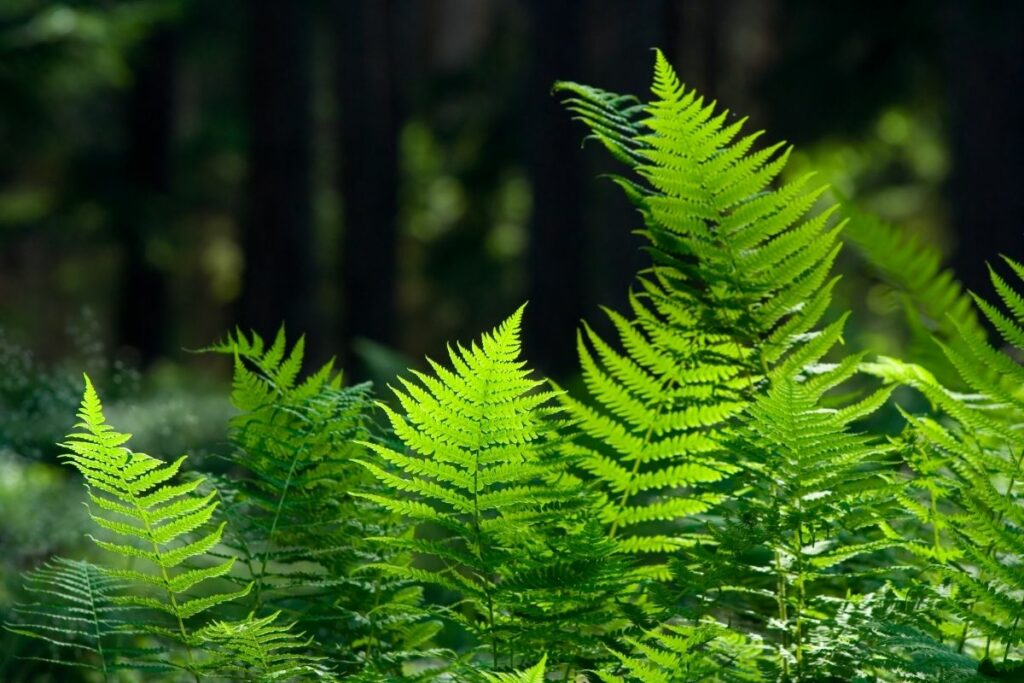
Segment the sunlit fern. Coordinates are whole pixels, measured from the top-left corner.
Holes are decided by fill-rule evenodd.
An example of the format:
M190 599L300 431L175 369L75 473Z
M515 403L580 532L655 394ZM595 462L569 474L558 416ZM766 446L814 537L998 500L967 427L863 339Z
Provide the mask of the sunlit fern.
M652 100L648 103L573 83L558 83L555 89L568 94L567 106L616 157L627 164L636 176L615 178L640 211L654 263L630 298L631 316L607 311L619 337L621 351L585 326L578 343L588 396L564 401L581 432L576 448L584 470L599 482L604 501L601 519L625 551L661 555L697 541L693 519L724 498L721 481L738 471L735 459L722 448L722 431L761 389L769 370L796 371L815 356L813 329L827 310L833 283L828 274L838 251L838 227L828 227L834 206L817 213L812 209L825 190L805 177L772 189L790 154L781 143L753 151L760 132L741 136L744 120L729 122L730 115L683 86L660 51L656 55ZM668 578L663 566L657 562L648 570L657 577Z
M370 444L378 457L364 465L391 491L361 495L417 523L418 535L380 538L381 543L415 553L422 560L413 565L386 565L381 568L397 576L437 586L456 595L457 606L449 615L484 642L493 668L513 667L545 647L554 665L582 666L589 654L603 650L594 639L616 629L615 602L624 585L622 560L587 520L587 496L576 480L567 474L558 449L558 408L543 382L532 378L520 359L521 309L474 345L449 348L450 368L430 360L434 375L415 371L394 390L402 412L381 404L404 450L378 443Z

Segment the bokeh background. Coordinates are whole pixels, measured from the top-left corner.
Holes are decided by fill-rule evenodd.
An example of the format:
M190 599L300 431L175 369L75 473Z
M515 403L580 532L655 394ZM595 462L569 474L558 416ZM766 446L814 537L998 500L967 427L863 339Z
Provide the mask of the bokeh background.
M283 321L292 335L305 332L313 361L336 356L354 379L388 380L397 370L443 351L446 340L472 338L528 299L526 352L534 366L571 383L578 320L601 324L600 304L620 308L643 257L631 232L639 220L605 174L616 168L549 94L553 80L568 79L641 95L647 92L655 45L664 49L685 82L797 147L790 173L815 171L841 194L941 249L969 287L986 292L984 261L1002 253L1024 258L1024 2L957 0L358 0L0 0L0 616L15 592L16 572L81 544L81 487L54 465L55 443L70 426L84 369L96 378L115 424L137 434L136 446L158 455L214 453L223 446L228 364L192 352L238 325L271 335ZM843 255L837 305L856 309L849 333L853 347L897 354L903 343L897 300L851 253ZM0 633L0 680L14 676L17 643Z

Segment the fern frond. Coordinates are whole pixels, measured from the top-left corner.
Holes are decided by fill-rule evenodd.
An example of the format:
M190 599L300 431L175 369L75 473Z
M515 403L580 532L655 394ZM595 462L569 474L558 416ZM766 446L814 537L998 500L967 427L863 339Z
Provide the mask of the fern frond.
M903 293L924 318L926 329L940 334L944 340L957 338L959 327L975 333L982 332L973 301L951 271L942 267L942 255L931 246L921 243L917 237L908 234L870 214L859 210L849 203L843 203L842 211L847 220L842 233L849 242L882 277L898 291Z
M14 633L41 641L48 645L54 654L49 658L32 657L52 664L81 666L98 671L106 681L117 669L130 668L152 671L169 670L151 659L160 652L154 649L144 650L130 645L129 639L142 633L137 608L123 604L119 599L126 592L127 582L90 563L57 557L22 576L25 591L35 599L31 602L14 605L12 612L13 621L5 622L5 628Z
M114 605L134 608L153 617L141 617L132 623L152 634L175 641L186 651L186 661L177 662L173 650L163 662L195 672L197 664L193 650L197 616L206 619L210 610L248 595L250 584L236 591L216 592L216 580L232 571L234 557L213 559L211 551L220 541L225 525L211 522L217 504L213 493L201 496L194 491L202 481L173 482L186 457L167 463L126 447L131 435L119 433L106 422L99 397L87 376L76 431L68 436L61 459L81 473L87 488L90 518L113 541L92 537L97 546L128 566L103 567L103 575L124 582L127 591L110 597Z
M195 596L195 586L231 572L235 559L229 558L201 568L189 567L186 562L207 559L209 550L221 539L223 525L212 527L211 520L217 505L212 495L200 496L194 493L196 484L171 485L185 458L167 464L146 454L132 452L125 446L131 435L116 432L105 420L100 399L87 376L86 387L79 414L79 431L69 435L62 446L68 450L60 457L83 475L91 504L89 514L94 523L124 542L114 542L93 538L100 548L128 560L145 562L150 570L108 569L109 574L132 582L145 590L144 595L128 594L117 599L118 603L156 609L172 617L175 633L186 643L190 636L186 624L190 618L215 606L247 595L250 586L230 593L208 593L206 588L201 596ZM202 534L198 542L188 541L193 534Z
M631 316L607 311L619 337L621 352L585 325L577 343L588 396L564 399L566 407L581 429L574 452L585 472L598 482L603 497L602 522L625 551L660 557L708 538L696 529L701 516L723 500L723 481L739 471L735 459L723 449L722 434L768 382L768 374L796 374L816 356L815 345L828 344L828 337L814 331L826 311L834 282L828 275L839 248L838 229L829 225L836 207L813 211L824 190L806 178L774 187L790 153L781 143L754 150L761 133L742 134L744 120L729 122L730 116L682 85L662 53L656 53L653 99L641 107L634 99L571 83L558 83L555 89L568 94L567 106L616 157L628 166L636 178L616 180L642 214L654 264L630 298ZM655 558L646 570L656 578L668 578L664 566Z
M485 680L489 683L544 683L547 659L546 655L539 660L537 664L522 672L508 673L493 673L485 674Z
M1020 540L1024 527L1024 437L1019 428L1024 412L1024 395L1020 389L1024 371L1014 357L993 347L982 332L953 321L959 336L956 344L939 344L972 394L949 391L931 374L891 359L872 367L876 373L920 390L946 418L942 421L904 413L912 432L910 463L917 473L918 488L931 496L931 506L917 508L918 516L933 527L933 540L919 553L938 562L935 575L953 591L944 606L963 625L947 632L960 652L968 647L978 655L1009 660L1024 641L1021 622L1024 617L1024 574L1018 569L1024 558L1024 544ZM990 277L1006 309L1001 309L973 294L977 307L1008 344L1017 351L1024 350L1024 308L1016 288L993 269ZM1005 259L1016 277L1024 280L1024 265Z
M365 538L373 536L401 536L402 530L390 512L349 495L352 489L370 487L374 481L357 460L367 453L361 443L371 438L372 391L367 383L346 388L330 361L303 379L304 339L300 338L290 349L283 328L269 346L256 332L247 336L239 331L207 350L234 356L232 403L239 411L229 424L233 449L227 459L244 475L225 484L230 490L228 511L232 532L225 540L239 555L254 586L251 607L259 615L266 605L285 613L330 650L346 673L364 666L400 671L402 660L414 655L403 647L410 633L423 631L423 613L406 583L362 570L385 559Z
M599 679L605 683L739 683L765 680L758 669L758 661L764 647L759 639L747 637L713 622L705 622L698 625L666 624L648 633L644 639L626 638L624 643L632 648L629 654L615 653L619 664L598 672Z
M276 612L263 618L257 618L250 614L246 620L234 622L215 621L195 633L197 641L211 653L209 659L203 663L201 670L214 672L218 676L229 676L238 680L279 681L304 680L337 680L331 671L323 665L323 657L309 656L308 649L310 642L291 630L293 626L277 623L280 613Z
M488 645L493 668L514 667L544 646L558 663L575 665L600 648L595 638L616 628L613 600L623 588L623 570L614 548L587 519L586 493L567 471L559 450L554 394L533 377L519 357L522 308L474 345L449 347L449 368L430 360L433 373L414 372L393 389L403 412L381 405L404 449L371 442L376 459L363 462L390 494L361 494L417 523L417 536L381 539L381 543L406 550L422 560L410 565L383 567L399 577L431 584L456 593L460 610L449 615Z

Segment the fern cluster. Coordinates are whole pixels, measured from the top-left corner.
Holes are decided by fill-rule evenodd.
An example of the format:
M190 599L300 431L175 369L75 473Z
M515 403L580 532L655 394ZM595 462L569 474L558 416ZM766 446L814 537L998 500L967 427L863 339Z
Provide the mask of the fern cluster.
M963 290L932 250L850 207L833 204L811 176L780 182L791 150L744 131L745 123L685 87L659 51L650 101L572 83L556 84L571 111L625 168L615 181L633 203L652 263L638 275L626 312L607 310L612 337L583 322L577 337L582 382L560 385L530 372L520 341L524 307L474 342L450 345L446 358L409 371L380 399L369 385L346 386L332 363L305 373L302 342L237 332L209 349L234 359L233 416L219 475L182 474L185 457L169 463L129 450L129 438L106 423L97 393L87 379L78 428L66 440L63 460L83 475L97 557L53 560L24 577L25 596L6 628L42 643L40 662L80 664L109 681L132 669L145 678L264 680L671 683L706 681L1018 681L1024 670L1024 365L1024 265L1007 258L1008 275L991 274L999 306ZM843 349L847 312L834 310L832 268L844 234L903 299L914 342L909 358L893 359ZM883 410L903 423L899 434L875 429Z

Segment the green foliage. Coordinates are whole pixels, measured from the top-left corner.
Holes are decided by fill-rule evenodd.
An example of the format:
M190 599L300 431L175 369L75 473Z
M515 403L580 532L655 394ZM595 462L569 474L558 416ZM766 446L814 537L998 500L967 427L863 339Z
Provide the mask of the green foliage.
M972 300L950 270L942 268L942 256L937 250L874 216L845 203L842 208L847 220L843 233L850 243L884 279L905 297L908 303L922 315L925 329L939 334L945 339L955 338L960 327L976 333L981 331Z
M959 344L940 346L973 394L964 394L947 390L926 369L889 359L872 367L881 376L918 388L940 412L940 417L905 415L912 431L908 440L909 462L919 475L916 487L922 495L905 503L931 531L931 537L915 544L917 554L937 562L934 569L950 591L944 605L956 619L945 626L961 651L976 637L973 647L987 658L997 652L1004 662L1021 650L1024 578L1019 569L1024 553L1020 530L1024 529L1024 469L1024 439L1017 428L1024 413L1024 396L1019 392L1024 369L1008 354L993 347L981 331L958 325ZM1024 348L1024 298L993 269L990 276L1006 312L975 295L977 306L1007 344L1018 350ZM1024 278L1024 266L1007 258L1006 262L1018 278Z
M755 147L760 136L684 87L658 52L651 102L563 82L569 108L631 173L615 180L639 210L653 265L641 272L626 314L607 311L618 340L610 343L585 323L577 338L584 392L574 397L531 373L521 355L522 308L474 344L449 346L447 361L399 378L377 424L369 386L346 387L330 362L301 379L304 343L237 333L211 348L235 359L228 466L215 481L177 476L185 457L169 463L127 449L128 436L108 426L97 394L88 380L77 432L68 437L63 458L83 476L102 563L57 559L24 576L26 595L6 627L43 647L28 654L39 664L69 663L109 680L132 668L147 676L281 680L526 682L600 680L606 683L675 683L685 681L971 681L1020 679L1024 636L1024 390L1024 295L1001 274L991 274L1001 307L964 293L930 250L855 212L847 232L882 276L903 295L917 345L909 361L839 352L848 313L829 314L839 231L810 178L779 182L790 152L780 144ZM918 389L931 409L903 413L906 429L898 436L875 429L877 415L899 386ZM989 341L983 321L999 333L1004 350ZM1015 278L1024 279L1024 265L1006 259ZM890 385L874 389L863 372Z
M343 387L341 375L330 361L300 382L305 339L301 338L289 351L283 328L268 346L259 335L237 332L209 350L234 356L232 403L239 412L229 423L233 448L227 459L243 476L221 482L229 502L225 513L233 528L226 541L240 556L253 585L251 608L260 614L268 606L284 611L321 642L329 645L333 658L348 662L351 669L369 657L378 666L394 669L408 654L402 654L411 640L423 639L424 624L406 632L423 614L416 608L421 590L407 582L393 581L385 585L379 578L358 570L370 563L384 561L365 538L400 533L395 520L382 509L349 495L353 489L371 486L372 479L356 459L366 454L361 443L371 437L370 409L373 405L369 385Z
M623 564L614 548L586 518L586 492L566 470L560 454L554 395L519 361L522 308L477 343L448 349L452 369L430 360L435 376L417 371L393 390L405 414L382 404L395 433L405 446L404 452L380 443L369 444L379 458L364 464L390 491L386 494L366 492L360 495L416 523L418 535L380 538L378 542L417 554L423 563L380 566L400 578L433 584L459 597L450 617L476 635L487 646L494 668L504 661L510 667L548 644L556 662L578 664L595 649L594 637L614 627L614 601L622 587Z
M306 651L312 641L304 641L291 631L292 625L282 625L275 622L281 614L276 612L263 618L256 618L251 614L245 621L233 622L215 621L202 629L198 635L199 639L213 649L213 655L203 665L203 670L209 670L220 676L227 676L240 680L287 680L315 678L319 680L332 680L334 676L320 665L323 658L309 655Z
M856 565L861 557L901 544L888 520L902 514L896 500L898 485L885 459L893 447L852 430L850 425L870 415L888 400L889 390L881 390L839 407L826 407L825 395L854 376L859 358L850 357L835 365L812 365L814 372L772 377L772 384L747 410L741 423L732 431L728 443L743 468L736 478L736 495L721 509L722 522L711 529L714 542L694 548L691 559L674 563L675 585L659 592L660 599L698 615L727 613L731 620L751 621L765 638L773 640L778 660L772 667L786 680L810 680L827 669L832 652L821 658L807 646L808 631L835 617L834 591L859 590L863 578L875 572L871 565ZM838 338L841 330L831 326L822 336L818 352L823 355Z
M23 575L25 589L33 598L32 602L14 605L13 621L4 625L9 631L45 642L53 654L47 657L31 657L44 662L59 664L72 662L76 665L98 671L105 678L122 666L122 662L146 654L138 649L128 649L123 643L125 637L133 634L130 619L135 608L117 601L128 585L124 579L111 575L89 562L64 559L58 557Z
M960 328L974 335L983 334L974 302L951 271L943 268L941 254L934 248L871 215L858 210L848 203L841 207L847 220L843 234L873 269L901 297L909 338L905 360L926 365L946 383L959 383L959 375L946 356L933 341L933 334L947 344L958 345L961 339Z
M755 639L749 639L716 623L705 622L695 626L669 623L649 633L642 639L626 638L625 643L631 646L631 654L615 653L620 663L597 673L603 683L726 683L763 680L757 665L763 646Z
M187 624L195 617L217 606L247 594L252 586L228 593L193 594L206 582L229 574L234 563L233 557L196 568L187 563L205 559L222 538L224 524L213 527L210 523L217 504L214 500L215 492L205 495L194 493L203 480L195 478L176 484L170 484L184 463L185 455L169 464L142 453L135 453L124 447L131 435L119 433L106 423L99 397L86 376L86 388L79 413L79 432L71 433L63 446L68 450L60 457L83 475L90 503L89 516L95 524L121 542L92 538L98 547L117 557L146 564L146 571L132 568L110 568L106 570L110 575L130 581L141 589L139 593L118 597L119 603L153 609L171 617L170 627L160 630L187 645L193 642Z
M547 658L545 655L536 665L525 671L513 673L504 673L486 674L486 680L490 683L543 683L545 680L545 674Z

